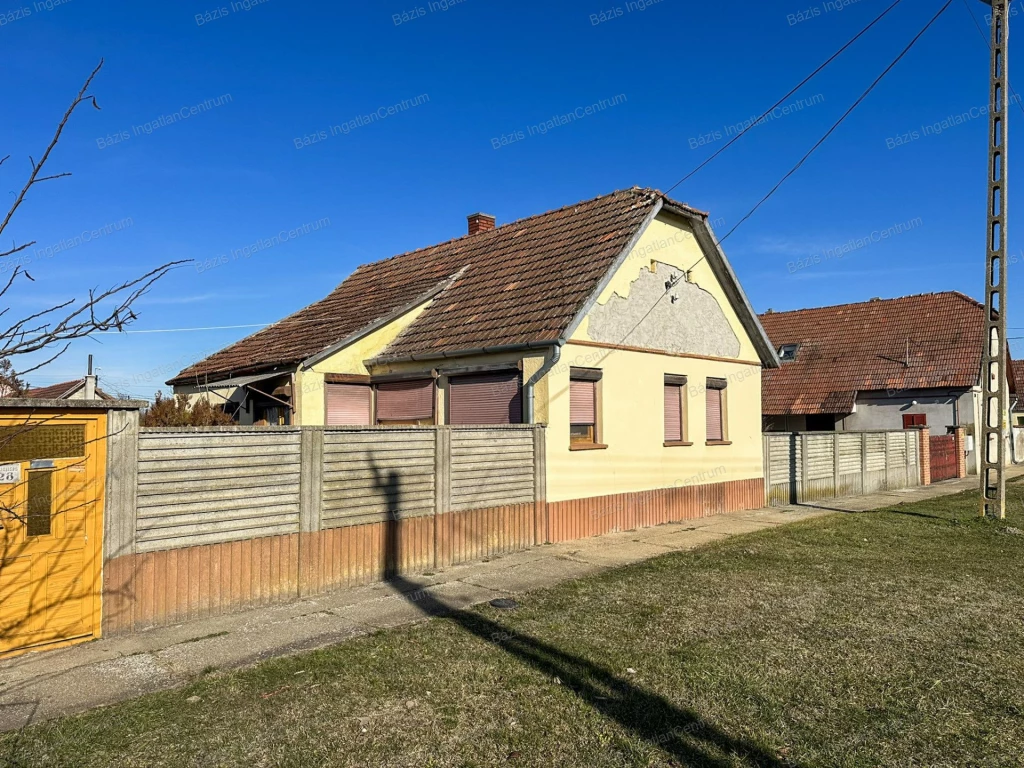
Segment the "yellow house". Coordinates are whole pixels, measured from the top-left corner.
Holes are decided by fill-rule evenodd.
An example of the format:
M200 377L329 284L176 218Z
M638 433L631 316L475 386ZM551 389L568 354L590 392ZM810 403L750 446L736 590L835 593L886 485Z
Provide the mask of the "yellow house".
M685 504L722 511L763 505L761 370L780 363L703 213L649 189L633 188L497 227L492 216L470 215L467 236L360 267L326 298L182 371L169 383L176 391L222 403L243 424L344 425L546 423L547 499L553 508L551 541L611 530L624 507L657 521L660 506ZM575 500L597 500L580 518Z

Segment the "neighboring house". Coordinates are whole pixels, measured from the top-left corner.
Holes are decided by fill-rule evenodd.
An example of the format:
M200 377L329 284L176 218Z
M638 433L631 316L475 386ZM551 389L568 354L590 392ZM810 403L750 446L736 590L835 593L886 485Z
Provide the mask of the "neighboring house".
M1018 393L1014 397L1017 403L1014 409L1013 420L1014 426L1024 427L1024 394L1021 394L1018 389ZM1012 365L1013 369L1014 379L1020 385L1024 385L1024 361L1014 361Z
M29 388L24 395L26 398L56 400L114 400L115 398L98 388L97 383L97 376L87 376L83 378L42 387Z
M948 427L964 426L968 435L968 465L975 474L981 457L973 455L981 421L981 375L985 329L984 306L961 293L944 292L786 312L766 312L760 318L783 363L779 369L766 372L763 385L764 431L874 430L929 426L933 435L945 434Z
M648 189L634 187L495 228L495 219L479 213L469 217L469 234L445 243L362 266L324 299L180 372L170 383L175 391L223 403L244 424L356 425L546 423L549 500L555 501L693 485L740 483L752 499L762 492L761 369L778 365L776 355L709 226L707 215Z

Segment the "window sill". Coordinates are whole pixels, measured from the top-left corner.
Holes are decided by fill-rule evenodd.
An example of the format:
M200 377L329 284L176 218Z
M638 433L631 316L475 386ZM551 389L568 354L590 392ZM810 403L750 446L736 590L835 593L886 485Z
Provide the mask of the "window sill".
M578 451L601 450L609 448L606 444L587 443L577 443L573 444L570 444L569 451Z
M727 446L732 445L732 441L720 440L710 440L705 442L707 446Z
M664 447L686 447L693 446L694 443L687 441L665 441L663 444Z

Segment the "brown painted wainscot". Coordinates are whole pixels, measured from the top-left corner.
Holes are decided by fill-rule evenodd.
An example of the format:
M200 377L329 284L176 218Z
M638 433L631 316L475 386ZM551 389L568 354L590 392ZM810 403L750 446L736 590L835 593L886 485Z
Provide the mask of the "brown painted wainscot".
M545 498L544 427L248 428L146 430L114 423L110 450L123 462L135 458L133 472L120 465L110 468L103 587L103 632L113 634L196 619L385 580L392 574L422 573L551 543L764 506L762 479L665 489L550 503Z

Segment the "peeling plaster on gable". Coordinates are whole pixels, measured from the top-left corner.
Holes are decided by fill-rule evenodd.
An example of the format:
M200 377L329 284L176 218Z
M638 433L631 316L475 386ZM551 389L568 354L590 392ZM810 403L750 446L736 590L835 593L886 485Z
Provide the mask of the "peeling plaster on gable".
M683 270L671 265L656 262L656 273L645 267L631 284L627 299L615 292L605 304L595 306L589 314L586 329L592 341L638 347L670 352L738 358L741 350L740 342L721 307L712 294L683 279ZM680 281L665 295L667 281L674 277Z

